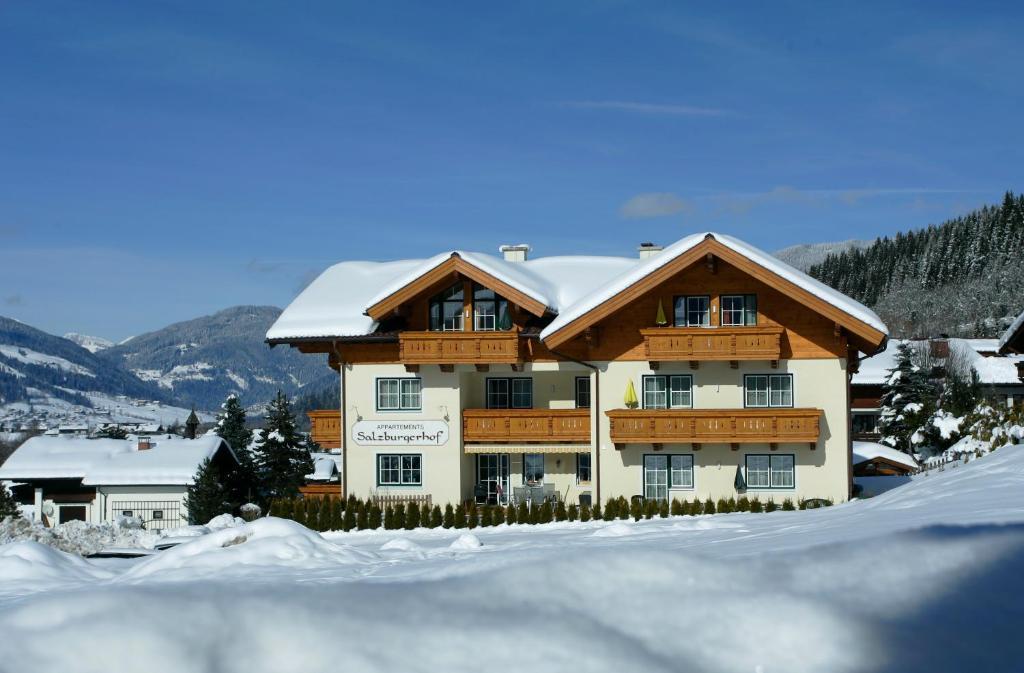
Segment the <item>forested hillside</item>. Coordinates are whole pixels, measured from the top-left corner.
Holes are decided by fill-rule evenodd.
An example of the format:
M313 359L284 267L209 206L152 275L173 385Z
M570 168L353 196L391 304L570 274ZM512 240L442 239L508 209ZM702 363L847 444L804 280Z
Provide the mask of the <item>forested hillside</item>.
M909 337L942 334L969 337L996 337L1024 306L1024 266L1021 262L1024 251L1024 197L1007 192L1001 205L984 207L938 225L879 239L866 248L854 248L828 256L822 263L809 267L810 275L874 308L887 323L894 336Z

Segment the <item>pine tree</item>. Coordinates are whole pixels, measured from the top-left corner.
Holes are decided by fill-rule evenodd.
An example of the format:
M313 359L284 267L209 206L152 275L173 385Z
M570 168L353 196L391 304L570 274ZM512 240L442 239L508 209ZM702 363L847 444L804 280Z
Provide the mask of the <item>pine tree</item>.
M481 509L480 516L480 527L491 527L493 524L493 514L492 507L488 505L484 505Z
M406 526L406 507L404 503L399 503L393 507L393 529L404 529Z
M384 528L388 530L392 530L396 528L395 523L395 513L393 505L387 505L384 510Z
M658 512L659 518L668 518L670 513L670 508L669 504L667 500L662 500L659 506Z
M0 482L0 522L9 517L16 517L20 515L18 504L13 494L3 482Z
M418 528L421 524L421 508L414 503L409 503L407 506L405 518L405 530L411 530Z
M591 507L585 505L581 505L579 509L579 518L581 522L587 522L591 520L593 512Z
M716 514L716 507L714 502L709 496L704 503L702 510L704 514Z
M376 502L372 502L369 506L368 517L368 529L375 530L382 528L383 524L382 519L382 510Z
M526 502L521 500L516 509L516 522L520 524L525 524L530 523L530 509Z
M883 386L883 394L880 401L880 427L882 435L881 443L911 454L915 445L915 434L934 409L935 391L926 374L913 362L914 354L909 342L900 342L896 354L896 365L889 373L887 380Z
M644 509L643 513L645 519L652 519L658 511L659 507L659 503L653 499L649 499L644 502Z
M438 528L443 525L444 519L440 507L436 505L434 505L430 512L430 516L429 520L430 524L429 528Z
M119 439L126 439L128 435L128 431L117 425L111 424L107 424L96 433L96 437L100 438Z
M188 514L189 523L193 525L202 525L219 515L225 513L231 513L233 509L229 491L217 467L208 457L200 465L193 479L193 483L186 488L186 494L184 504Z
M596 503L592 506L591 517L594 520L602 520L603 518L601 507L599 503Z
M342 530L347 532L357 528L357 510L359 509L354 499L350 499L346 505L344 512Z
M551 504L548 500L545 500L538 510L537 517L537 523L551 523L553 519L553 512Z
M506 525L511 525L516 523L516 508L512 504L508 504L505 509L505 521Z
M576 504L570 504L566 511L566 519L569 521L575 521L579 518L580 514L579 509Z
M468 523L465 507L461 503L454 508L454 527L457 529L463 529L467 527Z
M564 521L567 519L568 515L564 501L559 500L555 508L554 517L556 521Z
M671 503L671 507L670 512L672 516L681 516L684 512L682 504L677 498L673 498Z
M479 516L475 501L470 501L467 514L467 524L469 529L475 529L479 523Z
M425 502L421 505L420 510L419 525L425 527L430 527L431 515L431 510L430 505Z
M343 499L335 497L331 497L331 521L329 530L336 531L343 530L344 510L344 503Z
M614 499L609 499L604 508L603 521L612 521L617 517L618 507L618 500L613 498ZM596 512L594 517L597 518Z
M265 425L259 434L254 453L256 472L262 498L293 497L299 492L299 487L304 484L305 476L314 470L313 462L302 438L296 428L295 418L287 398L279 391L274 400L268 404L265 417Z
M443 521L443 527L447 529L455 528L455 514L453 506L450 503L445 506Z
M358 501L355 514L355 519L357 530L365 530L369 528L369 514L370 506L368 502Z
M221 406L222 411L218 416L214 431L227 442L238 460L238 466L228 478L233 495L233 499L238 505L257 500L257 471L250 445L252 441L252 431L246 427L246 413L235 394L230 394Z
M620 496L617 500L618 513L620 520L628 520L632 514L632 509L630 503L624 496Z
M630 508L630 515L635 521L639 521L643 516L643 501L638 497L633 499Z
M326 496L322 496L319 500L318 526L316 530L323 532L330 530L332 514L331 499Z

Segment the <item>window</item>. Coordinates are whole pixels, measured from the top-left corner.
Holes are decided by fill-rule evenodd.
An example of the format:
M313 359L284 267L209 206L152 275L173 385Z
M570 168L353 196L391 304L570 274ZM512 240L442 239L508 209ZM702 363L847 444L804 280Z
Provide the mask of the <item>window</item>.
M577 377L575 380L575 405L577 409L591 408L591 399L590 390L591 382L589 377Z
M377 410L382 411L394 411L421 410L421 380L417 378L382 378L377 380Z
M512 325L508 301L502 298L492 291L478 284L474 284L473 299L474 330L481 331L510 330Z
M645 409L688 408L692 407L692 377L688 375L656 375L643 377L643 400Z
M587 483L591 482L591 454L587 453L577 453L576 468L577 483Z
M488 378L486 382L486 404L489 409L528 409L533 407L532 388L532 378Z
M756 295L750 294L748 295L722 295L721 300L721 326L753 326L757 324L757 304Z
M161 510L155 510L152 512L152 516L154 520L162 520L163 518L163 511Z
M879 432L880 413L875 412L867 413L862 413L854 412L852 416L852 432L855 434L873 434Z
M793 407L793 378L791 374L778 374L776 375L748 375L744 377L745 407Z
M421 454L380 454L378 458L378 485L383 486L399 485L406 486L417 486L422 485L421 465Z
M693 455L649 455L644 455L644 499L664 500L668 498L669 489L692 489L694 484L693 473Z
M523 479L525 484L539 484L543 483L544 477L544 454L524 454L523 459Z
M790 454L755 454L746 456L746 481L748 489L793 488L795 484L795 477L794 456Z
M429 305L430 331L463 331L464 290L463 283L459 282L433 298Z
M679 327L710 327L710 296L677 296L674 301L674 326Z
M131 510L122 510L121 514L122 516L131 517L133 516L133 511Z

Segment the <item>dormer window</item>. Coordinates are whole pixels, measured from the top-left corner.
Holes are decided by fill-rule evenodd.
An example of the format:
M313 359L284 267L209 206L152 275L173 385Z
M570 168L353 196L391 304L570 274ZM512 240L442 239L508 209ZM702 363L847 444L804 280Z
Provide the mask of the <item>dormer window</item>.
M474 284L473 301L474 330L482 331L511 330L512 324L508 301L501 297L491 290L479 284Z
M431 331L463 331L464 290L463 283L459 282L433 298L429 305Z
M746 295L721 295L721 326L757 326L757 304L756 295L748 294Z

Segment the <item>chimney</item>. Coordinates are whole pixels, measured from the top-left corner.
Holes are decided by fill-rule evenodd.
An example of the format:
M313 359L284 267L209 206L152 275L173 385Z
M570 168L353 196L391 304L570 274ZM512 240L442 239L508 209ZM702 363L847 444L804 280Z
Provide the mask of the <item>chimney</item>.
M151 449L151 441L149 437L139 437L137 447L139 451L143 451Z
M931 357L940 359L944 359L950 357L950 351L948 339L943 338L941 339L934 339L929 342Z
M500 245L499 250L503 255L505 261L514 262L524 262L527 260L528 254L531 248L528 244L519 244L515 245Z
M648 259L658 254L663 250L663 246L657 245L651 242L642 242L637 249L640 259Z

